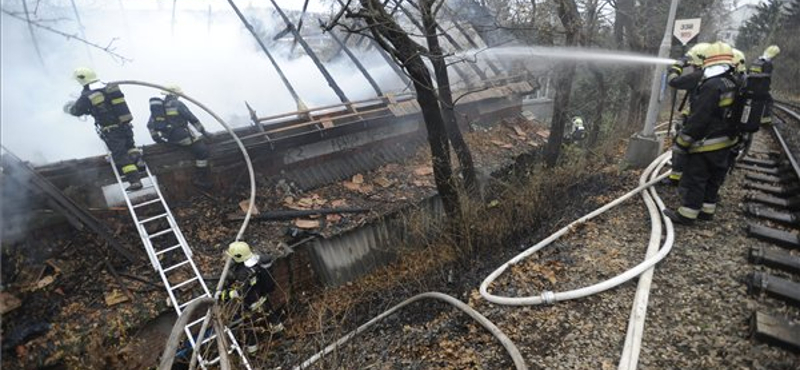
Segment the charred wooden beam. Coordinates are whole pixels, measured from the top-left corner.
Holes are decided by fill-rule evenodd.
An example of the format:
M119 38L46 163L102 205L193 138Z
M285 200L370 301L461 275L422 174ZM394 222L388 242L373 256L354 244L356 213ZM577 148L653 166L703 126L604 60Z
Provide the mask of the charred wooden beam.
M136 263L141 260L133 255L120 243L113 237L113 233L107 227L94 217L91 213L74 202L49 181L40 175L32 168L3 146L5 153L2 158L3 173L36 193L42 194L47 197L49 203L54 207L57 212L61 213L75 226L82 224L89 228L106 241L121 255L131 263Z
M349 100L330 74L311 47L307 43L297 30L294 25L274 0L270 0L273 5L294 36L295 40L299 43L306 53L311 59L326 80L328 84L334 91L342 103L349 103Z
M397 7L416 28L424 35L425 33L425 29L423 25L416 19L413 16L402 4L401 2L397 2ZM470 85L471 83L470 79L468 74L461 69L458 65L452 65L453 68L460 77L465 84ZM485 78L485 76L481 78Z
M262 212L257 215L251 216L251 220L283 220L292 219L300 217L315 216L333 214L360 213L369 213L371 210L367 208L327 208L325 209L301 210L282 210ZM228 221L239 221L244 219L244 215L229 215L227 218Z
M328 32L331 37L345 54L351 59L353 63L366 79L375 91L378 96L383 96L383 93L377 83L368 72L361 62L358 59L349 49L345 43L337 36L334 30ZM324 21L320 19L319 21L321 25L324 25Z
M278 74L281 80L295 101L299 110L305 110L306 106L301 99L294 88L289 81L276 61L251 24L247 20L232 0L227 0L236 13L239 18L258 43L262 50L266 55Z

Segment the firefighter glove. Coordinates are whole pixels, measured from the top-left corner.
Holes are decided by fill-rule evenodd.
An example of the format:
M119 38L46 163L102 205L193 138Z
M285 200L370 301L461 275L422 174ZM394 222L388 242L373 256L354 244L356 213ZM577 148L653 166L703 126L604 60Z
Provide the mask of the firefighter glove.
M75 101L74 100L70 100L64 104L63 109L64 113L71 114L71 110L75 103Z
M683 70L683 66L681 64L677 63L676 63L671 66L670 67L668 73L671 74L681 75Z
M156 133L152 135L153 140L157 143L166 143L167 141L164 137L163 133L159 132Z

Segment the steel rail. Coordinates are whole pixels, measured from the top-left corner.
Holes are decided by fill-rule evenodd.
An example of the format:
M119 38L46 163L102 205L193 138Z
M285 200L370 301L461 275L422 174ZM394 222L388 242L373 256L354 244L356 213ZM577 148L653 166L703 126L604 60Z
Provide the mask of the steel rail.
M788 159L798 179L800 179L800 165L795 157L777 126L773 124L772 127L773 131ZM779 104L774 104L773 106L779 109L787 114L797 121L800 125L800 114L793 110L783 105Z

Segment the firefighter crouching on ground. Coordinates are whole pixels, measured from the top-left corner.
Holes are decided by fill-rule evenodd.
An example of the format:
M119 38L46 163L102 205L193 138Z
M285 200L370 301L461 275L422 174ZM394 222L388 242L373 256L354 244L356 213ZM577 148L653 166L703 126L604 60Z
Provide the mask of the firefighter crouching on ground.
M79 67L73 72L73 76L77 82L83 86L81 96L75 101L69 101L63 107L65 112L77 117L90 115L94 118L96 130L99 136L105 143L115 163L121 171L123 177L129 184L125 191L134 191L142 188L138 167L144 167L141 150L135 147L133 131L131 122L133 118L124 97L118 85L107 85L99 80L96 74L91 68Z
M674 141L678 134L686 125L687 118L691 112L690 107L686 103L691 97L702 78L703 74L702 67L705 56L705 49L710 45L707 43L699 43L690 48L685 55L669 68L667 79L669 86L678 90L685 90L686 94L679 108L681 124L676 127L676 136L672 139ZM686 162L686 157L683 152L672 150L672 164L668 182L677 185L681 178Z
M223 302L233 302L240 305L235 315L235 319L242 319L245 323L245 335L246 351L250 353L256 352L258 348L259 329L264 328L264 324L271 335L280 333L284 328L278 313L274 311L270 299L270 294L274 291L276 284L269 271L273 261L268 257L263 257L253 253L246 242L232 242L226 252L235 262L229 277L230 281L222 292L221 298Z
M703 66L703 77L690 103L692 109L685 126L678 135L672 150L681 151L687 153L686 165L679 184L679 192L681 196L681 205L676 212L665 208L664 215L677 223L689 225L694 223L696 219L712 220L715 213L719 190L727 174L730 150L738 141L737 127L730 121L733 105L738 89L737 80L733 75L733 54L731 46L720 41L708 46Z
M199 187L206 188L211 187L211 177L208 163L209 151L208 147L204 141L193 133L187 125L191 124L202 135L210 139L210 135L196 117L182 101L178 100L178 94L183 92L180 87L174 85L167 87L168 92L162 92L165 96L163 100L157 97L149 98L151 115L147 125L152 138L157 143L167 143L189 149L195 159L195 174L192 182Z

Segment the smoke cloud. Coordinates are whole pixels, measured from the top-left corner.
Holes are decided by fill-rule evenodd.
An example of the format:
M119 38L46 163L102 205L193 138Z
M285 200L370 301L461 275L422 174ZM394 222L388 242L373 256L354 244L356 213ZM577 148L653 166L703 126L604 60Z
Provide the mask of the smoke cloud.
M81 88L70 76L77 66L93 67L103 81L136 79L159 84L179 84L186 94L204 103L230 124L240 126L250 124L245 100L262 116L294 111L296 105L263 53L228 5L215 2L209 13L209 1L178 2L173 33L171 2L136 1L128 2L98 2L86 0L77 2L87 40L103 45L111 43L113 51L133 60L124 63L97 49L89 48L77 41L34 28L45 65L39 62L27 24L4 14L2 18L2 143L25 160L39 164L106 153L105 146L95 133L91 118L82 120L63 113L62 107L66 101L78 98ZM298 45L293 56L289 52L289 43L272 43L270 49L305 103L310 107L339 103L338 99L309 58ZM344 54L325 65L351 100L374 97L375 93ZM134 118L134 131L137 145L153 143L145 126L149 116L148 98L159 94L156 90L134 86L122 86ZM80 30L69 1L42 2L36 14L39 19L55 19L44 24L79 36ZM402 83L392 70L375 52L355 52L385 92L403 88ZM261 20L272 36L285 27L270 7L251 8L243 1L237 3L246 16ZM189 106L210 131L219 131L223 128L198 108ZM304 27L317 27L316 15L307 16ZM3 3L4 10L15 11L18 3Z

